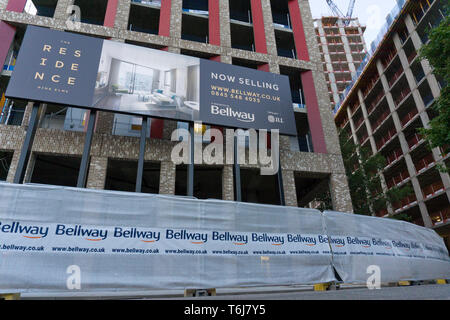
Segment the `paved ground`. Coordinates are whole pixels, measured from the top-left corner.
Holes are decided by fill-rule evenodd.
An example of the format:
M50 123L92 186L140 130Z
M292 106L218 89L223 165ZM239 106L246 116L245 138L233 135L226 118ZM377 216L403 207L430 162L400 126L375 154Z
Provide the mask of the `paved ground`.
M398 287L383 287L377 290L370 290L366 288L351 288L332 291L317 292L311 291L296 291L272 293L255 293L231 295L231 294L204 297L186 298L169 298L172 299L184 299L207 300L450 300L450 284L445 285L425 285Z

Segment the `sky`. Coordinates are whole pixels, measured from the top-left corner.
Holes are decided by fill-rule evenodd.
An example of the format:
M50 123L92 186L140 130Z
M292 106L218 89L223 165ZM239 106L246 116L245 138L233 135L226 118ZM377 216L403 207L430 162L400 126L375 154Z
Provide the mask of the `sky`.
M364 35L368 49L370 47L370 43L376 38L382 26L386 22L385 17L394 7L397 1L393 0L356 0L353 16L359 18L360 23L366 26L366 30ZM313 18L319 18L324 15L334 15L325 0L309 0ZM334 0L334 2L343 13L346 14L349 6L350 0Z

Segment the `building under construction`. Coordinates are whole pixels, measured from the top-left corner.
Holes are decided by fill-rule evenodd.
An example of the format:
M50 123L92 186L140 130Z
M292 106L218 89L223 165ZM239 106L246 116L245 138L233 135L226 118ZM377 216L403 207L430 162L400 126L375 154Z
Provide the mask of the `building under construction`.
M360 24L358 18L345 18L334 16L328 16L314 20L318 44L322 57L323 67L330 97L330 106L332 110L339 101L340 97L353 78L367 53L367 49L365 43L363 35L365 27Z
M415 191L411 194L392 206L384 208L377 213L378 216L394 216L400 214L406 215L414 223L435 229L439 233L449 239L450 213L450 179L449 174L438 169L438 164L449 166L449 156L440 148L431 149L418 130L429 126L430 120L436 116L436 111L433 106L440 95L441 89L446 85L443 80L434 74L428 61L420 58L418 53L422 47L429 42L429 30L438 25L445 18L444 1L436 0L422 0L418 1L399 1L387 19L383 34L377 45L371 47L372 55L366 59L361 75L352 81L353 86L347 87L345 97L335 108L335 120L337 127L355 143L368 148L374 154L381 153L387 160L381 175L381 186L384 192L396 186L401 187L408 185Z

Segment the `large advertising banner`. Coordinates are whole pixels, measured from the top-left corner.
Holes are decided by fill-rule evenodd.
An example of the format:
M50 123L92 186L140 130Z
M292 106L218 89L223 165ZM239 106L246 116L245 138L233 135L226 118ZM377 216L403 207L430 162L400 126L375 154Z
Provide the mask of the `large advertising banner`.
M212 288L323 283L342 280L346 283L367 283L372 267L379 268L381 282L395 282L401 280L419 280L448 279L450 275L450 258L442 238L433 230L397 220L336 212L323 212L313 209L275 206L216 200L202 200L164 195L72 188L57 186L0 183L0 292L66 292L74 290L71 281L74 268L80 271L80 292L111 291L130 291L154 289Z
M199 121L209 124L241 128L268 129L279 129L281 134L296 135L296 129L288 77L188 56L107 40L32 26L28 26L24 38L15 69L6 92L7 97L96 109L128 114L165 118L183 121Z

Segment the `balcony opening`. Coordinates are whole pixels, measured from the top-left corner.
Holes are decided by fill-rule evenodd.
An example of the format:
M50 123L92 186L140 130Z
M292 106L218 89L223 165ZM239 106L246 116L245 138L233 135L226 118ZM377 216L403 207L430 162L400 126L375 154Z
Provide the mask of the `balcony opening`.
M54 15L58 0L27 0L26 4L25 5L24 12L33 15L48 17L52 18Z
M246 169L241 168L241 179L242 201L246 202L264 204L280 205L280 202L277 175L261 175L259 169Z
M223 167L218 166L214 166L194 165L194 189L193 196L199 199L222 199L222 183ZM176 195L186 196L187 192L187 165L178 165L176 168L175 191Z
M275 36L278 55L279 56L296 59L297 57L294 40L293 33L288 31L283 31L275 29Z
M205 52L191 50L185 49L181 49L180 52L180 54L188 56L195 57L208 60L212 58L213 57L217 56L217 55Z
M128 30L146 33L151 34L158 34L159 30L160 9L156 8L150 7L144 4L132 3L130 9L128 24Z
M306 109L306 105L303 88L302 84L301 75L302 71L299 69L287 67L280 66L280 74L285 75L289 77L292 101L294 105L294 108Z
M253 27L239 24L235 23L231 23L230 27L231 35L231 44L232 48L250 51L255 51L254 42L254 38Z
M426 205L429 215L434 226L439 226L444 224L450 221L450 205L447 198L445 194L442 194L431 200L426 202Z
M422 99L425 106L426 107L428 107L433 104L434 100L434 97L430 87L428 83L428 81L424 81L420 86L419 89L420 95Z
M369 116L369 121L370 121L373 132L375 132L383 123L390 115L390 111L388 106L385 104L381 106Z
M291 145L291 151L308 152L314 152L313 149L312 139L308 119L306 113L294 112L295 117L297 132L297 137L290 137Z
M291 22L290 18L288 5L288 1L284 0L283 1L277 0L270 0L272 15L273 22L275 26L279 26L285 28L291 29Z
M262 65L262 63L256 61L250 60L241 59L237 58L232 58L232 64L235 65L248 68L257 70L260 65Z
M423 196L425 202L435 198L440 195L445 194L445 187L440 176L439 172L437 168L433 167L419 175L418 179Z
M391 88L391 92L396 108L400 107L410 96L411 90L407 81L405 77L404 77L399 81L397 82L395 86Z
M207 14L208 14L208 0L183 0L182 3L182 7L183 11L188 11L192 10L197 13L200 12Z
M84 131L85 127L87 123L87 110L78 108L74 108L63 106L51 104L47 104L42 106L43 111L40 119L39 124L41 128L51 129L55 129L71 131Z
M415 119L417 114L418 114L418 111L414 103L413 104L413 99L408 99L405 103L404 102L398 110L397 109L398 116L402 125L402 127L406 127L411 121Z
M381 153L386 160L385 170L386 168L386 170L402 159L403 155L403 152L401 148L400 143L397 139L387 148L383 149Z
M6 181L13 156L13 152L4 151L0 151L0 181Z
M138 162L135 160L128 160L108 159L107 172L105 183L105 189L108 190L135 192ZM145 161L143 171L142 186L141 193L159 193L160 175L160 163L157 162Z
M411 153L411 157L415 168L418 175L426 171L430 168L434 166L435 162L435 161L434 157L431 151L427 149L425 145L422 146L416 149Z
M209 24L207 15L200 15L188 13L183 13L182 18L182 32L181 39L204 43L208 43L209 31Z
M420 62L416 62L411 66L411 70L417 84L419 84L425 76L422 66Z
M160 50L166 46L149 43L139 42L137 41L125 40L125 43L134 45L142 47L150 48L153 49Z
M65 186L76 187L81 161L81 157L67 156L59 156L44 154L35 154L34 161L34 165L31 177L31 183L46 184Z
M235 20L248 23L252 23L252 19L251 8L250 0L230 0L229 2L230 18L231 20Z
M131 2L136 3L141 3L139 4L147 5L155 7L161 7L161 0L131 0Z
M408 41L404 46L403 49L409 63L411 64L415 59L417 55L417 52L412 41Z
M414 195L412 195L393 205L394 213L394 218L395 218L413 223L417 225L424 226L423 218L422 218L419 206L413 203L408 206L408 201L414 200ZM399 213L400 215L395 216Z
M81 22L90 24L99 25L103 25L104 23L108 0L74 0L74 5L80 6L81 14Z
M24 100L16 99L5 99L0 106L0 124L21 126L25 111L28 101ZM5 78L4 76L0 78ZM8 79L9 81L9 76Z
M392 63L390 67L386 72L386 76L389 86L391 88L404 73L403 70L401 63L399 59L395 59L393 63Z
M115 113L114 116L112 132L113 135L125 136L140 137L141 133L142 121L142 117L130 116L132 115L119 114ZM147 129L146 137L150 139L151 125Z
M329 185L329 176L325 174L320 174L301 172L295 172L294 175L296 192L297 196L298 207L313 208L321 210L332 210L332 203Z

